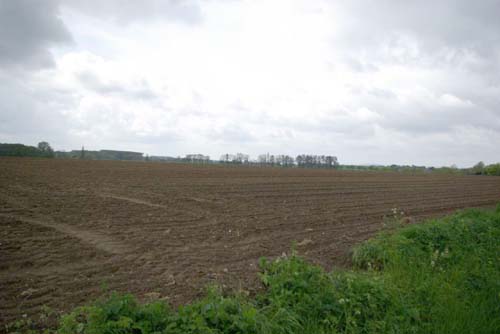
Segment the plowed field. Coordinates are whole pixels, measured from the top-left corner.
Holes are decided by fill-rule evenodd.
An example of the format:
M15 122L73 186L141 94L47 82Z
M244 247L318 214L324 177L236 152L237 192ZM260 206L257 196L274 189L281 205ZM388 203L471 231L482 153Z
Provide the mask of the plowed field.
M167 299L173 304L184 303L200 295L207 283L216 282L231 288L256 289L257 259L262 256L275 257L289 252L294 241L298 253L329 269L333 266L347 264L349 251L354 244L371 236L382 227L383 216L391 214L391 208L398 208L417 221L424 217L438 216L460 208L491 206L500 201L500 177L399 174L395 173L341 172L332 170L205 166L133 162L24 159L0 159L0 323L4 324L25 314L33 315L44 305L66 311L73 307L94 300L104 289L133 292L141 298L159 297Z

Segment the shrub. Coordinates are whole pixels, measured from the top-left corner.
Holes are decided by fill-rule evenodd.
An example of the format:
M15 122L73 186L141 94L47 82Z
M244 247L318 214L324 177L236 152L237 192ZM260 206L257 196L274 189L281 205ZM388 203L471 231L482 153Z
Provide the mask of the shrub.
M379 273L394 287L400 290L404 295L408 306L420 309L421 327L430 332L439 333L494 333L500 331L500 264L499 260L500 248L500 205L496 211L467 210L445 218L407 227L394 234L382 234L356 248L353 261L358 268L367 268L371 266L382 271Z

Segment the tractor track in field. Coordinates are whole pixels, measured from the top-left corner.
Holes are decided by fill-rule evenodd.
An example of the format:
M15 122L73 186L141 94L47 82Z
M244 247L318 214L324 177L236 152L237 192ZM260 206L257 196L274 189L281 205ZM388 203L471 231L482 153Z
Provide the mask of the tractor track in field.
M98 250L111 254L122 254L126 252L128 247L109 237L98 233L73 227L69 225L54 222L49 219L37 219L8 214L0 213L0 217L10 219L16 222L21 222L36 225L54 230L78 241L85 243L94 247Z

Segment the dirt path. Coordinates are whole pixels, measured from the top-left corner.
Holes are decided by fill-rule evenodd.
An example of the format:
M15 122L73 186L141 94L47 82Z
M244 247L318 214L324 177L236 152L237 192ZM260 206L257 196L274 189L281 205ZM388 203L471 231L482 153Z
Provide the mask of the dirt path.
M127 197L123 196L119 196L107 193L100 193L97 195L106 198L111 198L117 200L123 201L136 204L143 205L150 207L161 208L166 208L166 206L158 204L156 204L146 201L134 198Z

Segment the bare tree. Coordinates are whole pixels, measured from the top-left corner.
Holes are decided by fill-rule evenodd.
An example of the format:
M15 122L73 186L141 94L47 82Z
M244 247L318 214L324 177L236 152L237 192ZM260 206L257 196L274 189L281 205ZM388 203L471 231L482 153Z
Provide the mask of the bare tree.
M296 157L296 162L299 167L322 167L335 168L338 166L338 162L337 157L333 156L317 155L311 155L301 154Z

